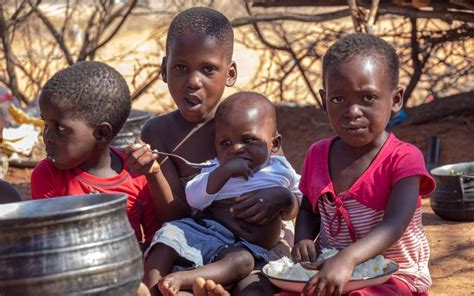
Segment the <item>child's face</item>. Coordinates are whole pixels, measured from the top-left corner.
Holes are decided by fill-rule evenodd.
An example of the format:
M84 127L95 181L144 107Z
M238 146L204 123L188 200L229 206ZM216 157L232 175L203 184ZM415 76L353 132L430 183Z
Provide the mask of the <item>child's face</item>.
M221 118L216 121L215 147L218 159L222 163L237 157L243 158L250 162L250 168L255 171L266 165L272 152L277 152L280 147L280 136L274 136L275 132L274 124L256 109L250 109L245 112L234 112L225 117L225 119Z
M93 134L94 129L87 124L84 120L69 117L70 112L63 110L53 103L47 98L42 98L39 102L41 116L45 123L43 135L43 139L46 147L47 156L53 163L57 169L65 170L78 167L91 159L96 147L96 139Z
M328 70L325 82L325 89L320 91L330 122L337 135L346 143L352 146L361 147L381 139L392 111L397 112L402 106L402 96L403 92L401 88L393 89L391 84L388 66L385 60L374 54L370 56L355 56L350 60Z
M227 58L226 48L214 38L205 36L201 34L189 33L177 38L168 53L168 56L163 59L162 70L164 81L168 83L168 87L172 97L182 115L187 121L195 123L201 122L213 116L213 112L224 92L225 86L233 86L237 75L235 63L231 61Z

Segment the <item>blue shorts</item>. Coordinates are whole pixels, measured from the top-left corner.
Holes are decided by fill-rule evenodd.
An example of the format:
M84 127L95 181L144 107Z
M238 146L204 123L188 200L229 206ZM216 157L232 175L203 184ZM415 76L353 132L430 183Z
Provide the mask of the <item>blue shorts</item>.
M180 257L192 262L194 268L202 266L213 262L218 254L227 247L244 247L257 259L261 259L265 261L269 260L268 250L255 244L253 244L245 240L236 238L230 230L215 220L201 219L198 224L193 218L185 218L166 223L156 232L150 246L144 255L146 257L155 244L160 243L164 244L174 249Z

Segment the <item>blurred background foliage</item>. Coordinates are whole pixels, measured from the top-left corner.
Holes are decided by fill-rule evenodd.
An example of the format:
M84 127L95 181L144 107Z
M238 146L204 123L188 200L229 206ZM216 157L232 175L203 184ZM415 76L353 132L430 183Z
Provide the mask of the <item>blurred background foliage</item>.
M15 97L23 107L34 105L43 84L59 69L83 60L99 60L110 64L120 71L128 81L135 107L158 113L173 109L173 104L160 77L160 64L165 51L164 44L168 25L175 14L184 9L194 6L210 6L222 12L231 20L236 32L236 48L234 56L238 66L239 76L237 85L225 94L238 90L250 89L264 93L274 102L282 103L321 106L317 92L321 85L321 59L327 48L341 36L356 31L366 31L381 37L395 45L401 60L401 83L406 88L405 99L406 106L414 106L442 97L473 90L474 30L474 7L468 0L446 1L433 0L341 1L296 0L198 1L170 0L157 1L135 0L73 0L69 1L7 0L0 3L0 29L2 51L0 55L0 83L5 91Z

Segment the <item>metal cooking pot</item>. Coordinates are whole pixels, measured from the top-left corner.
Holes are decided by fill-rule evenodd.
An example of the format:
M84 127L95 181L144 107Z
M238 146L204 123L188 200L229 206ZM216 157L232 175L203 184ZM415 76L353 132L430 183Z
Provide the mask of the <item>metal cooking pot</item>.
M126 194L93 194L28 201L0 205L0 295L122 295L134 295L143 276L142 255L134 233L129 223L126 212Z
M132 144L136 141L140 139L141 130L143 126L151 117L151 113L144 111L132 109L128 118L120 131L112 141L112 146L122 149Z
M474 162L465 162L467 163L462 163L446 165L432 169L431 172L437 183L436 190L430 196L430 203L433 210L439 217L449 220L474 221Z

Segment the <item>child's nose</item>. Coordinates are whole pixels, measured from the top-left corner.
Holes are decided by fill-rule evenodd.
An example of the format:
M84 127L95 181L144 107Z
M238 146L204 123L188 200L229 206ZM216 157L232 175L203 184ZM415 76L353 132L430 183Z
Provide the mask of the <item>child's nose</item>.
M195 72L191 72L188 81L188 87L193 89L197 88L201 88L202 86L202 80L199 73L197 71Z
M237 143L233 145L231 151L232 149L232 153L236 154L237 153L242 153L244 145L240 144L241 143Z
M52 143L54 138L53 131L49 128L45 127L43 133L43 139L45 143Z
M346 113L350 118L354 118L354 119L358 118L362 116L362 113L361 106L360 106L357 104L351 104L353 105L349 105Z

